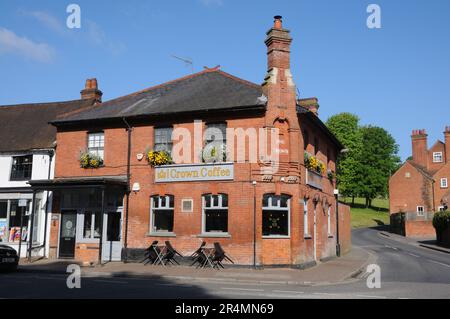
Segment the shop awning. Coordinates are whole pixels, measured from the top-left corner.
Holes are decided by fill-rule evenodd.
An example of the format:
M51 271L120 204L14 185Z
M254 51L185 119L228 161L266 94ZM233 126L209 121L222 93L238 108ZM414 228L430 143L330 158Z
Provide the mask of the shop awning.
M61 178L57 178L49 180L32 180L28 182L33 190L56 190L72 188L101 188L111 186L120 186L127 187L127 176L97 176L95 177L81 177Z

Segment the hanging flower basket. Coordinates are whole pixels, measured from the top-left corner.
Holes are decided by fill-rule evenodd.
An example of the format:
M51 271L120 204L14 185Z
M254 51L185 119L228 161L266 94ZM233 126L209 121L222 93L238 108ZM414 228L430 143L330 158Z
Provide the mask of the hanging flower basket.
M157 151L151 150L147 152L147 159L149 163L152 167L166 165L172 164L174 162L173 161L170 154L166 151Z
M314 171L318 173L323 174L325 170L325 165L314 156L306 152L304 154L304 164L307 169Z
M82 151L80 154L79 163L80 161L80 167L85 169L90 168L97 168L103 165L103 159L97 155L93 154L90 153L86 151Z

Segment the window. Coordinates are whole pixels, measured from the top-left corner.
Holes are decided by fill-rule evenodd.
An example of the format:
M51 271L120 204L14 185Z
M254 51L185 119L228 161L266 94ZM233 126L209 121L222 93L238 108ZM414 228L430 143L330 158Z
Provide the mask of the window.
M332 234L331 229L331 206L329 206L327 212L327 229L328 235L331 235Z
M441 188L448 188L448 179L446 178L441 178L440 182L441 186Z
M304 150L306 151L309 144L309 135L308 131L305 130L303 133L304 143Z
M165 151L169 153L171 153L173 144L172 141L172 136L173 128L171 127L167 127L165 128L155 128L154 131L154 150L157 151Z
M165 196L155 196L151 197L151 232L173 232L174 218L174 196L170 195Z
M441 152L434 152L433 155L433 162L436 163L442 163L443 161L443 153Z
M28 241L28 230L31 201L26 199L24 200L10 200L0 201L0 242L16 242L20 241L21 235L23 241Z
M207 194L202 197L203 211L204 216L203 231L205 233L228 233L228 195L224 194L215 195Z
M103 161L104 157L104 135L103 131L98 133L89 133L88 136L88 152L93 155L100 157Z
M308 217L308 200L306 199L304 199L304 235L305 237L309 236L309 232Z
M290 236L289 227L290 201L290 196L286 195L282 195L278 196L273 194L265 194L263 197L262 225L263 231L263 236Z
M207 127L205 133L205 140L206 144L208 144L212 142L216 142L225 144L226 146L226 134L227 124L225 123L210 123L212 124L207 124Z
M83 231L83 239L96 239L100 238L101 213L99 212L87 212L84 214Z
M423 216L424 214L424 207L422 206L417 206L417 215L419 216Z
M182 205L181 203L182 211L183 212L193 212L193 200L191 199L182 199Z
M12 158L12 164L10 180L14 181L29 180L31 179L32 171L33 156L32 155L28 155L26 156L17 156Z

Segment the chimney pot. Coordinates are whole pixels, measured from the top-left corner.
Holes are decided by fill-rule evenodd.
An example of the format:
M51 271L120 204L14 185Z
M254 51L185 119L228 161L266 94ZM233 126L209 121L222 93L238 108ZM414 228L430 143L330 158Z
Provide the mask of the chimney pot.
M274 17L275 21L274 22L274 28L276 29L280 29L281 31L282 27L282 17L281 15L277 15L275 16Z

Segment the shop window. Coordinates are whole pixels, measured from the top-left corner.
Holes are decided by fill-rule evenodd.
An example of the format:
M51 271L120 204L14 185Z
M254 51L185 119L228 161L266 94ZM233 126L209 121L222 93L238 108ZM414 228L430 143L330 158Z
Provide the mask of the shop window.
M203 204L203 212L204 216L203 231L205 233L228 233L228 195L223 194L214 195L208 194L203 196L202 200Z
M1 223L0 224L0 236L3 242L19 242L21 236L23 241L28 241L28 230L30 210L30 200L9 200L9 207L8 218Z
M263 236L289 236L290 234L289 230L290 208L290 196L286 195L281 195L279 196L271 194L265 194L263 197L263 206L262 217Z
M101 158L102 159L104 159L104 134L103 132L99 132L97 133L89 133L88 136L88 152L93 155L95 155Z
M12 158L12 163L10 179L11 181L15 181L30 180L32 175L32 171L33 157L32 155L29 155L25 156L16 156Z
M166 127L164 128L155 128L154 131L154 150L157 151L165 151L169 153L171 153L173 144L172 141L172 136L173 128L171 127Z
M101 233L100 229L101 225L101 213L99 212L87 212L84 214L83 231L83 239L99 239Z
M174 196L169 195L167 196L155 196L151 197L151 232L173 232L174 218Z

